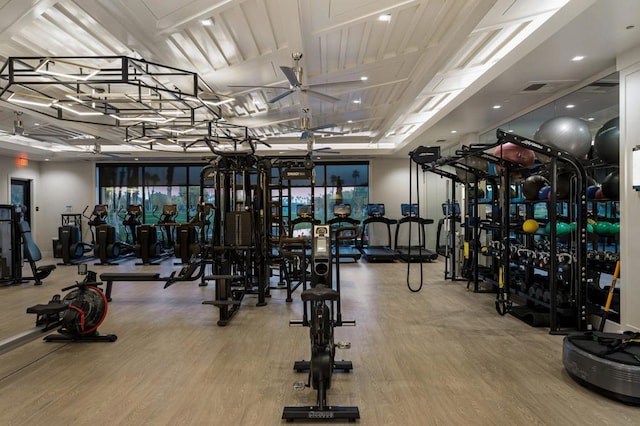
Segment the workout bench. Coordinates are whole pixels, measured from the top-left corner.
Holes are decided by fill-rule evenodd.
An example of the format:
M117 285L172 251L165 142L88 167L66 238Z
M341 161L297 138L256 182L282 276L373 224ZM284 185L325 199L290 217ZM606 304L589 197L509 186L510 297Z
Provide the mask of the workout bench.
M112 301L111 295L114 282L122 281L125 282L151 282L155 281L165 282L164 287L165 289L177 282L190 281L195 281L203 276L204 268L201 261L191 261L189 264L183 267L178 274L174 271L167 277L160 276L160 273L146 272L109 272L100 274L100 280L106 283L105 294L108 301ZM207 283L200 283L201 287Z

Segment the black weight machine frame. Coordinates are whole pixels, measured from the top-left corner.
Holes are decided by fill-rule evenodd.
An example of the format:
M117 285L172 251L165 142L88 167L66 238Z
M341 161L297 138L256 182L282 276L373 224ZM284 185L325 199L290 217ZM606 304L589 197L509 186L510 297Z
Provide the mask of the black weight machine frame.
M212 273L203 277L205 281L215 280L214 299L202 303L215 306L219 309L218 326L225 326L238 311L246 294L257 294L258 298L256 306L265 306L270 295L269 281L269 266L272 254L270 233L271 229L270 215L267 211L269 196L269 181L271 173L271 161L257 156L252 146L251 152L217 152L218 157L201 170L201 199L205 199L205 188L215 188L214 207L213 233L210 245L211 258L205 261L211 265Z

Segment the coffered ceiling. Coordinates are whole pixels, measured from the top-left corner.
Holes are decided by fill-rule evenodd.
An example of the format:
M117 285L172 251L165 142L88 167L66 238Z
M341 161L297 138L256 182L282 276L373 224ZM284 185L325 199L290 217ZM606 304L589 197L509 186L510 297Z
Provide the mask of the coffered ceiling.
M42 81L37 92L56 100L48 109L19 102L30 91L11 81L8 68L1 75L4 92L0 106L0 147L7 156L25 150L33 159L85 158L103 160L142 158L179 160L210 153L210 147L194 141L211 131L204 123L230 128L228 134L241 136L245 125L261 153L272 155L303 153L310 148L332 147L343 156L403 156L416 145L457 144L465 134L482 132L613 67L616 54L640 43L640 21L640 2L630 0L133 0L0 0L0 61L8 63L9 58L37 57L29 71L60 70L81 64L82 83L52 90L67 73L34 75ZM167 92L171 101L154 100L153 113L162 115L164 131L139 113L126 117L104 110L113 104L115 89L102 81L121 56L198 75L192 94L185 88L183 77L161 71L149 78L153 96ZM167 104L197 112L196 126L167 119ZM547 90L523 95L523 89L536 82L546 82ZM138 104L148 108L150 98L136 86ZM569 61L575 55L586 56L580 64ZM59 57L81 57L67 64ZM50 63L38 68L47 58L53 58ZM95 114L78 115L81 110Z

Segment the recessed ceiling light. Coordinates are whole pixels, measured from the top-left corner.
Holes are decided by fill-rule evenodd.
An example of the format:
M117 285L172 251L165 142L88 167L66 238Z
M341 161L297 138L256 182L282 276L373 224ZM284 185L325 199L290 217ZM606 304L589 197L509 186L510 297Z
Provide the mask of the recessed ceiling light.
M491 108L496 109L500 109L501 107L501 105L493 105L493 107Z
M35 125L33 126L38 126L41 124L37 122L33 124Z
M378 20L384 22L390 22L391 20L391 14L383 14L378 17Z
M512 133L515 131L513 129L509 129L508 132Z
M579 55L572 57L572 61L580 61L584 59L586 57Z
M594 117L591 117L587 118L587 121L593 121L596 119Z
M134 158L134 161L139 161L139 158Z
M573 104L569 104L565 106L567 107L565 108L570 109L575 107L575 105Z
M360 80L363 81L367 81L368 79L368 77L367 76L364 76L360 77Z
M352 103L357 104L361 104L361 100L357 99L352 101L354 102Z
M201 20L201 24L204 26L212 26L214 23L213 19L209 18Z
M50 161L50 159L49 158L45 158L44 161Z
M452 130L451 133L454 134L458 132L456 130Z

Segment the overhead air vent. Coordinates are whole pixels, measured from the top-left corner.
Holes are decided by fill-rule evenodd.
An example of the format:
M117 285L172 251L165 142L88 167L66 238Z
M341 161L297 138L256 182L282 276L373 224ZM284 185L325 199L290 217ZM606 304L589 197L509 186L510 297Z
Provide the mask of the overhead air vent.
M523 89L524 92L538 91L539 90L546 86L546 83L536 83L532 84Z

